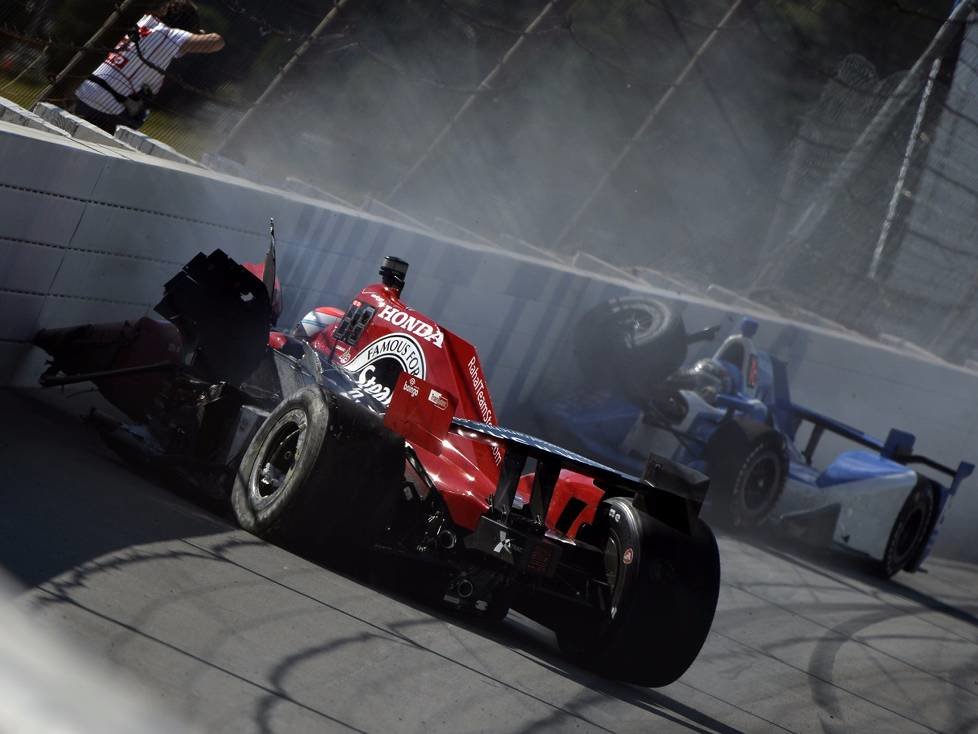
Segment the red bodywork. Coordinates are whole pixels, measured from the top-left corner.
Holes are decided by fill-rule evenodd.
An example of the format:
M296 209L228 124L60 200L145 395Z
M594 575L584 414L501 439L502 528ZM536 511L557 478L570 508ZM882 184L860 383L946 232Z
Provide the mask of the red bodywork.
M334 338L343 324L327 329L312 339L309 344L352 374L365 392L388 405L401 371L419 377L451 395L457 401L455 416L496 426L496 414L477 352L471 344L401 301L395 288L377 284L363 289L353 302L349 314L367 304L376 310L354 344ZM441 453L437 455L417 445L412 446L430 478L443 497L454 523L463 528L474 530L480 518L488 509L498 481L503 449L449 433L444 439ZM552 530L571 498L579 499L584 505L565 534L573 538L582 524L592 522L603 493L588 477L564 469L560 474L546 518L546 525ZM534 475L530 472L521 479L517 496L524 502L529 502ZM279 347L273 334L269 344Z

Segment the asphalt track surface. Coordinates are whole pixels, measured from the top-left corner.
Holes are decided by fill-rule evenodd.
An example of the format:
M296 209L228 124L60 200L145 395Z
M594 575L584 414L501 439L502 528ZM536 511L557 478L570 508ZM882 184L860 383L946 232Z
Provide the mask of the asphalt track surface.
M663 689L644 689L603 680L564 661L549 631L514 613L500 626L473 625L425 604L347 577L258 540L231 525L221 514L193 503L127 468L76 418L92 395L0 391L0 565L23 587L13 603L37 620L54 626L84 649L118 666L175 714L214 732L537 732L974 732L978 729L978 568L939 559L926 564L929 572L880 582L859 559L803 550L782 541L720 537L723 583L715 626L697 661L680 681Z

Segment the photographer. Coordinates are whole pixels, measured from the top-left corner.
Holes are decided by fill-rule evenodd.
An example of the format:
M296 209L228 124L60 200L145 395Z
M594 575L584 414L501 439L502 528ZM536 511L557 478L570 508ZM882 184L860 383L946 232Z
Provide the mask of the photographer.
M120 124L137 130L148 117L150 100L161 90L167 68L174 59L188 54L217 52L225 46L220 34L199 32L199 17L196 5L190 0L169 0L152 14L144 16L137 24L117 45L102 64L75 91L75 113L111 134Z

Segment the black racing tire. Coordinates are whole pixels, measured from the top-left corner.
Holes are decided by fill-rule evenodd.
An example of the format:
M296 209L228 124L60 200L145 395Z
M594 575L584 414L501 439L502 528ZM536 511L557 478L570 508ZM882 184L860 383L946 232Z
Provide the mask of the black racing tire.
M921 480L914 488L905 501L891 529L883 559L880 563L879 569L884 578L890 578L900 571L906 569L916 557L928 539L936 503L933 490L926 480Z
M713 621L719 593L720 563L716 541L707 524L698 519L691 535L672 528L639 510L628 499L612 498L603 502L598 513L602 523L607 521L606 572L611 591L611 605L598 628L557 629L558 640L562 650L572 659L604 676L644 686L660 687L674 682L688 669L704 644Z
M710 516L727 528L735 530L751 530L760 527L771 515L783 493L788 474L789 464L782 435L766 425L744 419L724 423L714 434L707 446L707 472L711 480L709 494Z
M316 386L305 386L283 400L260 426L242 458L231 493L231 507L239 526L255 535L304 553L325 553L334 558L358 566L387 523L403 476L403 442L354 413L343 413L339 399Z
M575 336L575 349L581 370L586 380L621 390L627 395L645 401L654 387L682 365L687 355L687 334L681 314L667 303L647 296L627 296L602 302L586 313L578 324ZM613 384L609 377L614 376Z
M335 441L330 435L332 412L325 395L319 388L307 387L298 391L278 405L259 428L244 454L236 476L231 495L232 509L239 526L257 536L291 545L306 545L329 518L316 510L324 507L329 491L328 481L334 473L331 446Z
M493 598L489 603L487 609L481 613L480 619L490 624L501 624L507 617L511 608L509 600L504 598Z

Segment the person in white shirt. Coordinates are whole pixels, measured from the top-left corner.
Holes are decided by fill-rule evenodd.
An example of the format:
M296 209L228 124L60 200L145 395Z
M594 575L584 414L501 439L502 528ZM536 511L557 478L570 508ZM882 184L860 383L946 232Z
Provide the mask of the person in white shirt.
M119 124L138 130L149 114L148 102L160 91L169 65L174 59L188 54L217 52L224 47L224 40L219 34L193 30L200 27L197 6L190 0L169 0L153 13L140 19L95 71L76 89L74 113L112 134Z

